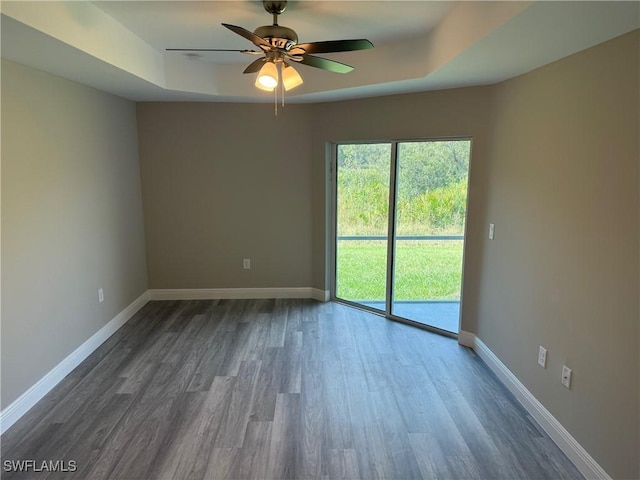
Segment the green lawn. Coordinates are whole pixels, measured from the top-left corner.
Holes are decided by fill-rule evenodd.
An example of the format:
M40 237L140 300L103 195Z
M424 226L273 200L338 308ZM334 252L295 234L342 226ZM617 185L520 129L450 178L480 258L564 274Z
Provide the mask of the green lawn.
M395 287L395 300L459 300L460 296L463 240L456 241L399 241L396 250ZM339 241L337 255L337 297L350 300L381 300L385 299L386 267L386 241Z

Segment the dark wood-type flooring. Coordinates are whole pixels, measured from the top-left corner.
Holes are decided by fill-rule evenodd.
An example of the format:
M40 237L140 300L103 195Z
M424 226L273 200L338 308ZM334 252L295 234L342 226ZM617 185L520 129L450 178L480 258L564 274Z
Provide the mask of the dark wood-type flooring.
M539 428L474 353L453 340L339 304L280 299L151 302L79 366L2 437L2 460L75 460L78 469L74 473L2 473L2 479L246 479L299 478L344 479L461 478L503 479L582 478L577 470Z

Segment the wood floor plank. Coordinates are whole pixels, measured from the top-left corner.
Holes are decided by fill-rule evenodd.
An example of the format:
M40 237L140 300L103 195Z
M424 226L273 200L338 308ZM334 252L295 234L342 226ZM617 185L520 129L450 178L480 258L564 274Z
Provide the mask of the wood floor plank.
M241 366L238 375L235 379L228 408L220 426L220 428L214 444L215 448L234 447L242 447L247 427L253 406L255 389L261 364L255 361L244 361Z
M23 473L3 472L2 479L194 479L377 479L426 478L581 479L579 472L473 352L458 345L456 341L339 304L302 299L263 299L255 300L203 300L150 302L2 436L2 460L75 460L77 472Z
M235 468L233 474L234 478L250 480L261 480L267 478L267 470L273 422L249 422L247 428L243 447L237 451L237 459L234 465Z
M20 438L11 444L3 442L3 454L12 458L30 458L26 452L34 452L34 445L38 445L45 436L50 424L58 425L57 430L69 430L64 425L66 421L71 421L85 428L86 424L79 424L83 417L89 417L102 407L109 399L109 395L116 392L121 380L117 375L118 367L127 355L127 350L119 350L112 355L106 357L91 371L92 375L84 378L79 382L38 422ZM45 445L53 444L50 439Z
M168 385L168 379L172 377L174 373L170 367L161 365L143 395L144 398L125 415L89 473L89 477L97 479L102 478L116 479L127 478L142 478L151 467L151 463L157 450L164 440L164 436L170 433L168 428L171 423L170 413L177 399L172 396L164 396L157 393Z
M411 479L420 477L420 470L414 454L405 428L394 396L391 391L384 391L372 394L374 400L373 404L377 423L384 438L386 449L389 453L393 467L393 471L396 478L402 478Z
M386 445L385 438L377 419L374 404L375 400L368 390L363 366L353 365L345 374L350 387L347 392L347 398L349 409L349 417L351 421L351 428L354 447L358 454L358 468L363 478L390 478L399 472L394 472L391 454Z
M249 322L239 322L232 338L232 344L228 350L221 367L220 375L227 376L237 376L242 363L247 360L254 360L259 358L264 350L264 337L263 333L265 328L263 324Z
M300 394L278 394L275 413L271 435L266 478L275 479L296 479L300 473L302 457L300 447Z
M169 444L156 455L155 462L158 466L156 470L158 478L184 479L195 478L204 478L209 464L209 457L213 449L213 444L228 409L234 384L234 377L216 377L213 381L209 392L188 392L198 399L205 395L201 405L193 401L194 413L185 417L184 421L176 428Z
M297 332L302 331L302 318L304 309L303 300L299 299L288 299L283 301L286 308L286 315L287 320L286 327L286 332Z
M426 373L421 369L414 366L401 366L396 369L394 380L395 384L393 391L405 427L408 433L426 433L430 431L432 422L430 418L439 413L433 409L439 407L439 401L435 403L434 398L435 392L431 389L427 388L430 379Z
M113 384L110 389L101 390L101 395L91 396L68 420L62 423L52 423L59 427L48 435L47 442L42 444L40 449L31 452L32 457L47 460L55 457L67 459L70 455L69 451L80 442L88 437L92 438L99 432L112 431L108 427L95 422L96 418L110 417L117 424L132 401L131 395L116 395L117 384ZM98 438L102 438L103 434L98 434Z
M196 369L191 379L188 387L188 391L208 391L214 381L215 376L224 376L222 371L226 371L225 364L225 359L232 355L229 351L233 348L233 344L235 337L235 332L219 328L215 333L208 343L208 347Z
M284 349L279 347L267 347L264 352L263 359L261 363L261 371L256 383L255 392L256 401L253 402L252 412L250 417L251 421L273 421L277 396L280 389L279 387L282 382L284 355Z
M77 463L77 470L71 473L61 472L52 473L45 478L53 480L74 479L88 478L88 472L98 456L105 442L122 418L133 401L133 396L126 394L114 394L103 409L95 415L92 420L85 420L87 427L63 455L64 460L83 459ZM48 453L48 459L62 454L63 450L60 443L53 444L53 438L48 437L55 449L55 453Z
M479 467L483 475L488 478L526 478L526 471L513 454L509 445L503 445L501 449L496 443L495 438L491 436L477 416L467 400L458 387L458 380L451 376L442 374L443 369L438 370L431 370L430 375L432 377L437 390L458 429L461 433L471 453L477 458ZM501 462L496 462L495 458L500 458ZM442 393L446 391L446 396Z
M439 478L446 479L451 478L478 479L491 478L483 475L473 455L469 453L465 454L456 453L451 455L443 449L434 436L428 434L418 433L413 433L408 435L420 469L422 473L422 477L426 479Z
M282 375L280 379L279 393L300 393L301 389L301 367L302 345L302 332L292 332L286 334L285 344L283 348L284 354L283 358L284 364L282 368Z
M209 480L234 480L237 467L238 457L240 449L233 447L223 447L221 448L214 448L211 453L206 471L203 478Z
M148 470L145 474L150 478L169 478L176 479L189 478L195 470L201 476L206 466L207 456L203 460L201 455L197 455L201 438L197 434L197 427L193 424L202 408L207 396L206 392L188 392L183 393L175 405L176 410L167 429L172 433L164 436L164 440L158 447ZM200 465L200 471L198 472L198 463L204 463L204 466Z
M353 441L351 429L351 421L348 402L346 400L348 393L348 387L346 383L344 371L345 365L341 362L323 362L322 366L323 370L322 379L322 395L321 403L324 409L323 422L324 446L326 449L341 450L353 449Z
M135 394L145 387L147 383L154 374L158 367L167 350L176 338L176 333L164 332L144 347L135 352L130 352L131 359L124 360L125 366L120 371L119 375L123 380L121 383L118 393L123 394Z
M323 384L323 372L322 365L305 360L302 369L302 392L300 396L301 406L301 418L300 445L302 460L302 468L298 474L299 478L307 479L318 478L321 474L322 468L323 438L326 416L324 409L326 406L323 402L324 397Z
M348 480L361 478L358 467L357 452L353 449L328 449L326 456L327 459L326 472L323 478L330 480Z
M2 455L3 465L5 461L13 462L23 460L32 460L40 462L46 459L39 456L38 452L48 447L48 438L55 436L61 427L61 424L53 423L48 423L39 430L39 435L31 439L31 441L19 451L12 449L9 454L3 447ZM2 475L2 480L7 479L11 480L24 478L24 473L18 470L9 471L3 470Z
M284 307L280 301L274 307L275 313L271 315L266 315L264 320L268 325L268 339L265 346L268 347L284 347L285 337L287 326L287 312L286 307Z

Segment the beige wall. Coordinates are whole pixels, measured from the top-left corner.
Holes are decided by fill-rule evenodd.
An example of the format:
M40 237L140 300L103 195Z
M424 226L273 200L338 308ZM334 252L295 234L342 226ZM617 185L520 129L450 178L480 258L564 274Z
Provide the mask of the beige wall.
M640 450L639 343L639 160L639 36L637 31L494 87L493 133L488 150L485 220L496 223L495 241L484 241L481 249L477 320L477 334L613 478L639 478L638 454ZM573 369L572 390L565 389L560 382L563 363ZM547 370L536 364L539 344L548 348Z
M311 287L311 136L308 106L287 105L276 118L272 104L154 103L138 104L138 122L148 260L149 287L153 289L176 288L210 288ZM251 258L251 270L242 269L242 258Z
M274 118L272 104L138 103L138 122L150 288L207 288L308 287L329 289L326 271L326 167L325 146L329 141L467 136L474 137L470 196L469 237L473 243L480 239L484 227L474 219L481 218L476 206L482 205L482 168L475 174L475 165L484 163L490 108L490 87L482 87L316 105L288 105ZM465 260L470 266L465 281L471 284L478 269L474 267L474 255ZM242 270L242 258L252 258L252 270ZM472 287L465 299L465 305L476 305ZM464 327L473 331L474 323Z
M2 64L2 190L2 296L1 355L2 409L6 407L147 289L134 103L4 60ZM97 289L103 287L106 301L98 304Z

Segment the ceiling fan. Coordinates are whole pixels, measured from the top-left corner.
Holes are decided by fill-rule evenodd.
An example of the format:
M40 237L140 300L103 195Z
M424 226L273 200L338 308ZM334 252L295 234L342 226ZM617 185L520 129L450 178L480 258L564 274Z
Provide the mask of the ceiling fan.
M363 39L323 41L299 44L296 32L292 29L278 24L278 16L284 12L288 1L269 1L263 0L263 8L273 16L273 25L260 26L252 32L242 27L221 23L225 27L252 42L259 50L236 50L196 48L192 49L180 48L168 48L167 51L184 51L188 52L207 51L230 51L263 56L252 62L242 73L246 74L259 72L255 86L263 90L274 91L280 84L284 90L289 90L303 83L302 79L291 64L297 63L337 73L347 73L353 70L352 66L315 55L317 54L362 50L373 48L373 44L369 40Z

